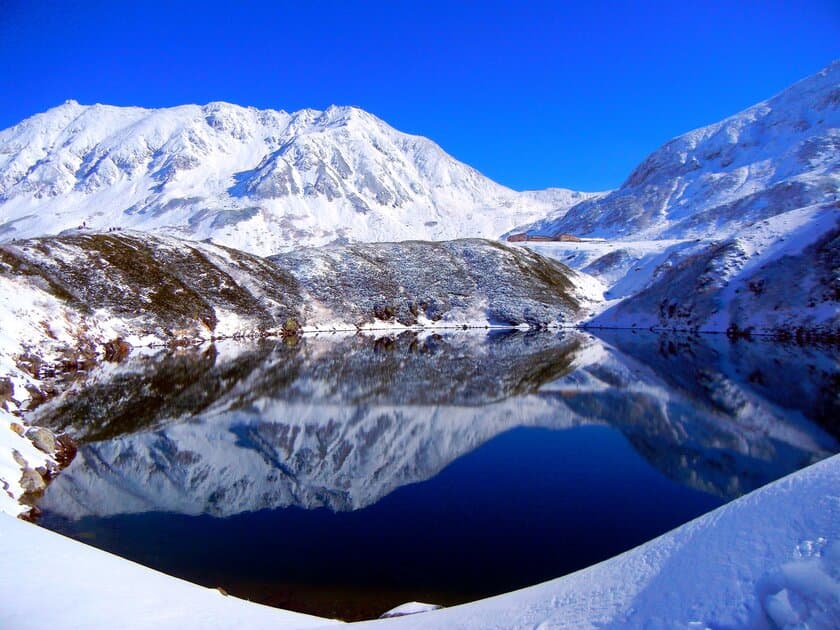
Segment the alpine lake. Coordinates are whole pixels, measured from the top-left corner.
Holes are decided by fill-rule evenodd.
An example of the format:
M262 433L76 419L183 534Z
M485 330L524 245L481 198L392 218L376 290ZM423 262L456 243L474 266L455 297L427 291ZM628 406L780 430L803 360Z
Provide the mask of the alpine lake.
M152 568L253 601L344 620L374 618L398 604L412 600L451 605L509 591L563 575L619 554L774 480L840 451L840 373L834 348L808 347L756 340L618 331L521 332L480 330L370 335L319 335L285 340L231 341L167 352L136 351L120 363L105 363L77 379L61 395L42 404L28 418L33 423L69 432L80 445L74 461L52 482L38 502L40 525Z

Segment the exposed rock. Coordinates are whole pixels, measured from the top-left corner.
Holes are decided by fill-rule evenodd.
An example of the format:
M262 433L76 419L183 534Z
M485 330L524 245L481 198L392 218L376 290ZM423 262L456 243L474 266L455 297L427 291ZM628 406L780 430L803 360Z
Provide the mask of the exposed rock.
M383 322L393 322L408 326L424 322L541 326L573 323L580 320L583 294L578 285L578 275L564 265L526 250L479 238L441 242L408 241L400 243L357 244L297 250L269 258L295 276L303 295L304 325L344 321L360 327Z
M13 448L12 452L12 456L14 460L19 466L24 467L28 467L28 462L23 457L20 452Z
M14 385L9 377L2 377L0 380L0 408L7 409L8 411L7 403L11 401L14 394Z
M35 447L44 452L51 455L56 451L56 439L54 434L48 429L41 427L31 427L26 430L25 436L32 442Z
M60 468L65 468L72 462L76 455L78 448L76 443L70 435L63 433L56 438L56 449L53 455L57 463Z
M836 206L810 209L812 219L805 229L811 242L803 238L801 248L786 248L785 242L769 244L766 248L756 247L762 227L747 229L738 238L710 245L684 258L666 270L647 287L608 310L594 320L594 325L691 330L695 331L724 332L733 338L759 334L794 337L800 329L806 338L840 342L840 224Z
M121 362L128 356L131 350L131 345L127 343L124 339L118 337L106 343L104 347L105 360L111 362Z
M43 476L37 471L27 466L23 468L22 474L19 482L25 493L30 494L43 491L46 487L46 482Z

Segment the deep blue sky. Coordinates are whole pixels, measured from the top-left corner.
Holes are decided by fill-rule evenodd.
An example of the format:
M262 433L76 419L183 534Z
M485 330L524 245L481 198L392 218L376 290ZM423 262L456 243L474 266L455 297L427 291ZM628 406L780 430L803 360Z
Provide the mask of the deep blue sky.
M593 191L617 186L646 154L674 135L720 119L769 96L840 57L840 1L670 2L470 2L263 2L93 1L0 0L0 129L72 97L81 102L155 107L218 100L279 109L322 108L332 103L360 105L401 130L431 137L450 153L502 183L519 189L561 186Z

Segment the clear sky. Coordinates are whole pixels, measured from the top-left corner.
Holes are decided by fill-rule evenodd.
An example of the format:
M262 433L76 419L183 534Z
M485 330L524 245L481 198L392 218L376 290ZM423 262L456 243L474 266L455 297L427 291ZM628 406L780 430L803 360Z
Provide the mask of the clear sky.
M419 2L248 1L237 2L0 0L0 129L71 98L81 102L156 107L218 100L275 109L323 108L332 103L359 105L401 130L431 137L450 153L498 181L518 189L563 186L585 191L617 187L643 157L672 136L723 118L773 94L840 57L840 4L837 0L763 1L577 2Z

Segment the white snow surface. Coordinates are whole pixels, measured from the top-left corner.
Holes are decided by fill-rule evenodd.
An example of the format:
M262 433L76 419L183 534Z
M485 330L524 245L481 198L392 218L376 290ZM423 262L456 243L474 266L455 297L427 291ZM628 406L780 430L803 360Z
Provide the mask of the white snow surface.
M307 109L292 113L243 107L221 102L160 109L98 105L86 106L70 101L0 132L0 240L55 234L84 224L96 230L119 226L200 240L207 238L254 254L273 254L288 246L319 245L335 241L439 240L466 237L494 238L518 224L536 220L552 209L567 207L591 195L563 189L517 192L495 183L472 168L455 160L429 139L402 133L359 108L332 106L323 111Z
M69 539L34 525L0 514L0 587L4 593L0 614L0 627L17 629L58 627L71 628L305 628L322 627L336 623L329 620L255 604L177 579Z
M834 456L771 484L619 556L564 577L518 591L456 607L352 625L388 628L612 628L627 627L672 628L746 627L833 628L840 624L840 456ZM20 628L71 627L264 627L293 628L327 626L328 621L255 605L163 575L8 516L0 515L0 586L7 595L0 613L0 626Z
M840 456L835 456L767 486L619 556L564 577L521 590L469 604L393 620L363 623L362 627L440 628L704 628L727 627L772 628L836 628L840 622Z

